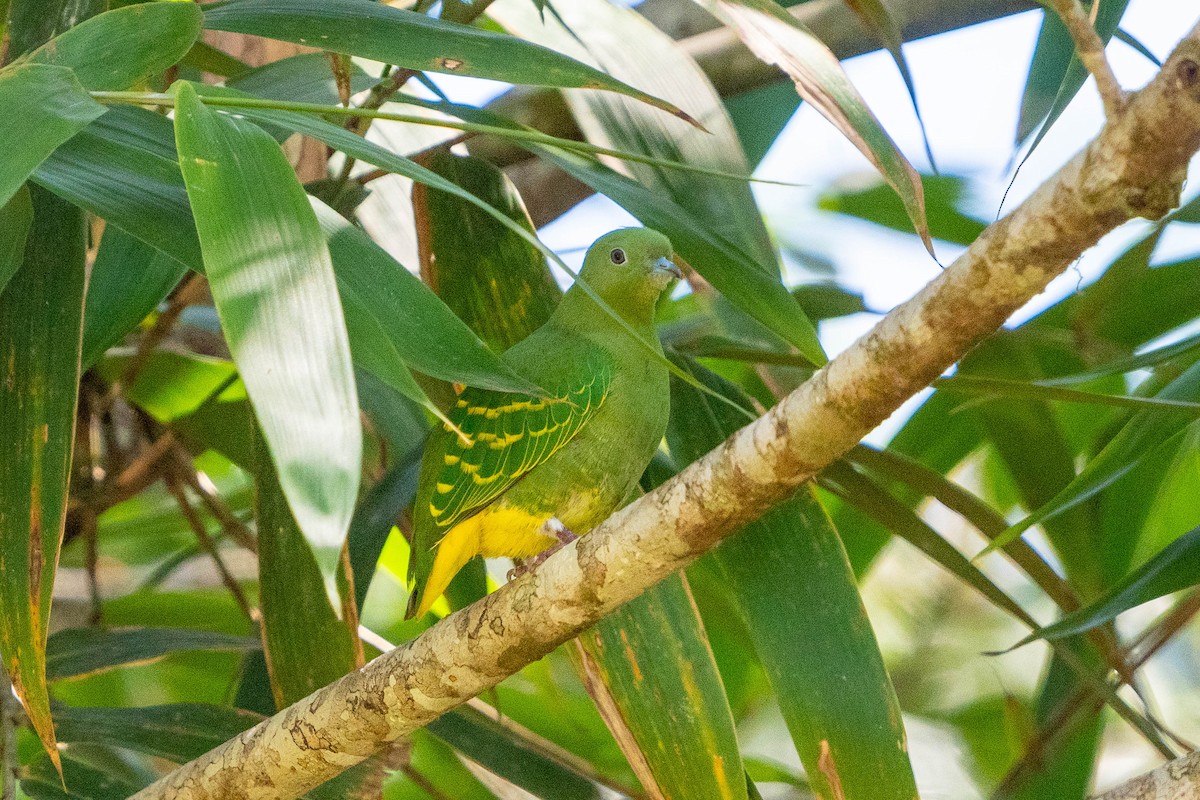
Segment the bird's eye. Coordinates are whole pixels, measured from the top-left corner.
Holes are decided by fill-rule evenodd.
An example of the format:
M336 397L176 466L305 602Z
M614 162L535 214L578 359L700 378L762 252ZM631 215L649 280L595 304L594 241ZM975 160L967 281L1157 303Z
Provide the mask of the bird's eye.
M627 259L624 250L620 248L615 248L610 253L610 259L613 264L620 265L625 263Z

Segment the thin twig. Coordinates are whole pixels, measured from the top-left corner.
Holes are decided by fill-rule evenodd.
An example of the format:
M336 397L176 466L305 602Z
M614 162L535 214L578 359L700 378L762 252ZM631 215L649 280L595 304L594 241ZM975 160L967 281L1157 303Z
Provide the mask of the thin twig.
M102 403L102 408L108 408L125 387L132 385L138 375L157 347L171 332L183 311L198 300L202 293L205 277L194 273L179 289L172 298L168 306L156 319L152 328L142 338L134 355L119 378L112 384Z
M238 518L213 489L207 477L201 478L201 474L192 465L190 456L181 448L177 448L176 457L180 465L178 475L185 485L197 494L204 506L220 523L225 533L239 545L251 552L257 553L257 541L246 525Z
M201 546L213 561L222 581L233 597L245 616L252 622L258 623L258 615L249 603L241 587L224 562L220 554L216 543L207 531L204 523L188 499L180 483L180 476L175 472L169 472L165 477L166 487L173 497Z
M1083 65L1095 80L1107 117L1113 118L1124 110L1129 97L1121 87L1105 54L1105 46L1088 15L1077 0L1053 0L1052 7L1064 24L1075 44L1076 51ZM1093 3L1093 10L1098 6L1099 0Z
M1127 647L1127 655L1135 669L1140 667L1170 640L1189 622L1200 612L1200 590L1193 590L1153 625Z

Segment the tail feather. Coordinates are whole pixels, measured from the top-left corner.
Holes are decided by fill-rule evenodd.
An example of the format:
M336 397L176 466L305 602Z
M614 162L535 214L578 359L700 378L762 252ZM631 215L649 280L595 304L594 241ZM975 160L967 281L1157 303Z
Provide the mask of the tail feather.
M405 619L419 618L429 611L434 602L443 594L453 578L471 558L480 553L481 540L478 517L472 517L460 523L450 530L440 542L430 573L424 584L416 587L410 600Z

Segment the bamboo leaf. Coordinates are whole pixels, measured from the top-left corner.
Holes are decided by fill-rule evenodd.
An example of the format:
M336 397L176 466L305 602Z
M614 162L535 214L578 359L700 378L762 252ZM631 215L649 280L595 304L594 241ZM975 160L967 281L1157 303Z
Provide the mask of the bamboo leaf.
M830 50L773 0L696 0L706 9L726 23L762 61L779 66L795 83L798 93L824 116L864 154L901 198L915 230L932 257L934 253L925 213L924 195L920 177L870 111Z
M25 245L24 260L0 295L0 342L4 343L7 379L0 385L0 441L6 442L7 454L0 462L0 552L4 565L4 578L0 583L0 646L6 670L44 747L55 764L59 763L46 683L46 647L52 592L65 521L68 481L74 439L85 273L86 226L83 213L35 186L30 193L34 218Z
M422 275L461 319L470 320L484 341L498 353L509 348L548 320L562 292L547 269L544 257L522 237L458 195L416 184L413 193L414 211L419 224ZM435 152L425 161L428 167L444 178L488 203L534 235L534 230L519 194L502 171L480 159ZM473 232L470 238L461 236L463 229Z
M1200 583L1200 527L1184 534L1113 586L1101 597L1086 606L1064 616L1053 624L1039 629L1012 646L1012 650L1039 639L1059 639L1086 632L1113 620L1121 613L1149 601Z
M70 743L92 743L116 746L182 763L198 757L227 740L252 727L263 719L260 715L234 708L200 703L179 703L167 705L123 708L57 706L55 710L62 741Z
M27 56L28 62L69 67L84 87L90 90L123 90L165 70L180 61L200 36L202 15L196 4L151 2L117 8L90 18L60 34Z
M691 119L674 105L641 92L600 71L529 42L469 26L448 22L382 4L369 4L353 0L230 0L205 7L205 28L252 34L320 47L325 50L360 56L410 69L485 78L519 84L604 89L625 94L686 119Z
M1028 152L1033 151L1086 81L1088 74L1075 53L1074 41L1056 13L1047 8L1035 49L1022 100L1016 138L1017 145L1021 144L1037 129L1037 135ZM1102 42L1107 43L1116 31L1130 0L1092 0L1099 3L1095 17L1095 29Z
M746 798L746 785L732 717L707 638L685 578L678 576L668 579L616 611L578 638L581 668L585 684L640 779L653 794L664 797Z
M61 67L32 65L11 65L0 71L0 106L5 112L0 118L0 139L6 142L5 158L0 161L0 204L6 204L30 175L57 147L80 131L90 122L105 113L105 109L89 97L70 70Z
M119 667L147 664L177 652L200 650L239 651L253 651L262 648L258 639L193 629L140 627L119 629L75 628L55 632L49 638L47 648L47 678L52 681L78 679L102 673Z
M171 122L168 118L143 109L122 107L113 109L55 152L34 172L33 181L115 225L198 272L203 268L200 246L187 193L177 161Z
M917 794L898 705L840 539L811 489L805 488L711 554L738 602L759 658L766 670L796 748L817 796L912 799ZM667 434L671 451L682 463L699 457L741 426L741 420L679 382L672 382L672 421ZM692 363L691 371L711 387L737 396L739 389Z
M193 205L209 283L229 346L260 422L285 496L327 579L333 576L357 495L361 457L361 437L349 345L328 248L308 200L277 143L253 124L217 114L204 107L188 84L180 88L176 113L176 134L182 172Z
M684 48L635 11L603 0L575 0L557 7L554 16L544 19L524 0L504 0L489 6L489 15L516 34L590 64L644 90L686 106L704 124L704 131L681 123L620 96L586 91L568 91L563 94L588 142L653 158L699 166L731 174L748 175L751 170L723 103L707 77ZM762 272L778 275L778 259L749 186L744 182L694 174L685 174L657 165L632 162L617 169L688 211L699 224L706 226L744 251Z
M24 258L26 240L32 220L32 207L28 188L23 186L0 208L0 293L19 268Z
M114 224L106 227L90 274L85 304L82 361L83 369L93 366L110 346L115 344L156 308L187 273L187 266L129 234Z
M523 731L510 720L493 720L474 708L460 706L426 726L429 731L464 755L494 774L544 800L599 800L602 796L595 784L546 751L528 731Z
M273 466L260 441L256 449L257 467L255 473L260 595L263 647L277 709L282 709L353 670L357 666L351 634L331 604L319 566L286 501Z
M1046 503L992 542L977 558L1011 541L1028 529L1082 504L1130 472L1149 452L1180 440L1184 430L1191 426L1200 426L1191 413L1183 411L1161 411L1156 409L1137 412L1071 482ZM1200 362L1199 360L1155 395L1160 399L1192 401L1200 397Z
M904 82L920 127L927 156L931 165L935 163L924 122L917 99L915 85L906 59L903 53L903 35L900 27L884 3L879 0L844 0L846 2L890 53Z
M338 105L339 97L335 79L330 69L328 58L324 53L304 53L278 60L245 72L226 82L227 86L259 97L288 102L306 102ZM378 84L381 79L369 75L358 65L352 63L350 69L350 88L352 93L362 92Z
M372 241L367 235L318 201L312 200L318 220L327 239L343 301L348 306L360 307L379 324L381 332L402 360L415 369L431 376L485 388L514 391L541 391L505 364L423 283ZM481 252L490 252L477 240L471 239Z

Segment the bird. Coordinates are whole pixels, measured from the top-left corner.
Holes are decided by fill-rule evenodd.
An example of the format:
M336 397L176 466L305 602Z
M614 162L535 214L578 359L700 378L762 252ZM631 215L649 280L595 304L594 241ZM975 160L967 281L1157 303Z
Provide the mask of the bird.
M673 260L673 248L667 236L648 228L623 228L599 237L587 251L579 277L609 308L600 305L577 280L543 325L500 355L515 372L547 391L541 396L465 387L446 414L450 423L438 427L428 439L422 460L414 506L408 619L422 617L472 557L509 557L531 568L556 549L592 528L634 496L640 476L663 440L670 408L668 367L653 324L659 296L683 274Z

